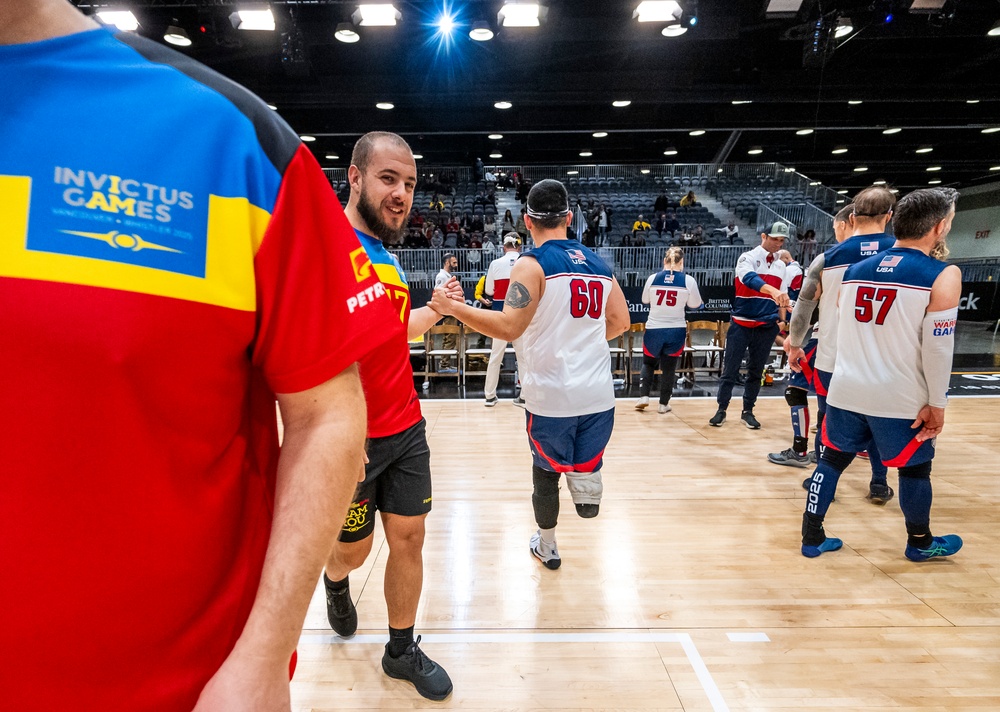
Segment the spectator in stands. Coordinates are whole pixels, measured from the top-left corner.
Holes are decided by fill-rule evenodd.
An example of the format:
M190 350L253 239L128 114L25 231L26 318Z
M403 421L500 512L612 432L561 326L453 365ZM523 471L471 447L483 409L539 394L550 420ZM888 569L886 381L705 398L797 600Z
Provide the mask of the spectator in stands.
M482 232L484 229L483 217L477 214L473 214L472 221L469 230Z
M692 189L688 192L681 200L680 203L680 207L692 207L697 205L697 199Z
M483 232L496 232L496 216L494 215L488 214L484 216L483 225Z
M474 200L474 205L479 206L485 207L488 203L488 201L484 192L485 191L479 190Z
M472 228L472 216L469 212L465 212L462 218L459 222L459 227L464 228L468 230Z
M497 200L495 192L495 186L487 186L486 196L487 204L492 206L496 209Z
M430 210L435 211L440 215L443 213L445 207L443 202L437 193L434 193L429 205Z
M424 217L422 216L417 208L413 208L411 212L408 225L411 227L415 227L422 230L424 223Z
M474 173L474 177L477 182L483 180L485 175L485 167L483 162L481 158L477 157L473 163Z
M457 245L449 245L446 241L445 247L466 247L469 241L469 232L464 228L460 228L457 234Z
M415 249L428 248L428 242L425 236L421 230L417 228L410 228L405 246Z
M630 233L625 233L622 238L621 245L623 247L627 246L631 246L632 241L632 237Z
M739 230L734 221L730 220L725 229L725 237L726 241L730 244L735 244L735 240L739 237Z
M816 240L816 235L815 230L811 229L807 229L799 239L799 243L815 244Z
M528 230L525 223L526 208L522 207L520 213L520 214L515 226L515 230L521 237L523 242L528 238Z
M662 188L660 193L657 197L654 203L654 212L661 215L669 208L669 201L665 192Z
M428 240L430 247L436 249L442 247L444 243L444 238L440 230L435 228L430 232L431 236Z
M705 244L704 229L702 224L697 224L692 233L693 240L695 244L701 245Z
M639 214L637 219L634 223L632 227L632 232L633 236L638 232L650 231L651 227L650 223L646 221L643 215Z
M667 232L667 222L666 213L661 211L658 215L653 227L656 231L658 233L658 237L662 238L664 232Z
M509 232L516 231L516 223L513 217L510 209L506 209L500 230L504 234Z
M474 249L478 249L482 247L483 237L481 233L477 232L473 232L468 238L468 244L462 246Z
M497 177L494 173L487 169L484 175L484 179L489 189L497 185Z
M680 231L681 227L679 222L673 212L668 212L665 231L670 233L672 239L676 238L676 233Z
M572 234L578 241L582 241L587 228L587 222L586 215L580 200L578 199L573 210L573 219L571 225Z
M642 247L646 246L646 242L643 231L639 232L635 233L632 243L633 246Z
M447 233L458 233L460 226L458 222L458 218L457 213L453 212L446 225L444 231Z
M607 238L607 232L609 225L609 213L604 204L602 203L598 206L597 227L597 236L596 245L599 247L604 246Z

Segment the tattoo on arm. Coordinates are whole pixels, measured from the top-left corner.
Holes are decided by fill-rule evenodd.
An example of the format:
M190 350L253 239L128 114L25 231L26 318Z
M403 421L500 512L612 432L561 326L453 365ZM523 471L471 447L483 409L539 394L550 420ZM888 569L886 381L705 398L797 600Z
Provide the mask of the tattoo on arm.
M505 304L514 309L521 309L526 307L531 301L531 297L527 288L519 282L514 282L510 287L505 299Z
M822 275L825 264L825 257L821 254L815 258L807 270L800 293L800 297L809 300L815 300L817 297L817 292L821 284Z

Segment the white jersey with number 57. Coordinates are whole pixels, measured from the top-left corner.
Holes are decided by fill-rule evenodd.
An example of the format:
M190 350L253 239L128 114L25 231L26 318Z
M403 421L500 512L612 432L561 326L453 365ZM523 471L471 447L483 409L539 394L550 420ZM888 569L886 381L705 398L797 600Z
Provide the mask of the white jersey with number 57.
M523 398L528 412L547 417L570 417L603 412L615 406L609 347L606 340L606 307L613 283L612 271L597 255L576 240L557 239L548 241L523 255L521 259L532 258L542 267L545 277L545 287L533 319L523 334L514 344L519 364Z

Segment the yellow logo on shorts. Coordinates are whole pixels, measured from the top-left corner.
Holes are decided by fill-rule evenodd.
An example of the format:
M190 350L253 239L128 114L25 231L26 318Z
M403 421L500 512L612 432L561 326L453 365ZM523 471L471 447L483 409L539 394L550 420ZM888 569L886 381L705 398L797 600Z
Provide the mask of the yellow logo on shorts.
M369 500L365 500L361 502L352 503L343 527L343 531L353 533L358 531L367 525L369 521L368 508Z
M429 497L423 500L424 505L425 504L429 503L432 501L432 497Z

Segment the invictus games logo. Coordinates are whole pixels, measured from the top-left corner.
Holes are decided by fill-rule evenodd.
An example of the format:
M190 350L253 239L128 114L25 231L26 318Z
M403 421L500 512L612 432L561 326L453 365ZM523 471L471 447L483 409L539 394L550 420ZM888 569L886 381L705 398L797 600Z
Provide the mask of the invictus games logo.
M62 195L63 201L69 206L167 223L171 222L175 210L191 210L194 206L192 193L131 178L108 174L98 174L88 171L56 166L54 176L55 185L65 186Z

